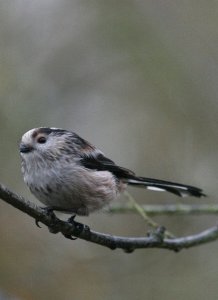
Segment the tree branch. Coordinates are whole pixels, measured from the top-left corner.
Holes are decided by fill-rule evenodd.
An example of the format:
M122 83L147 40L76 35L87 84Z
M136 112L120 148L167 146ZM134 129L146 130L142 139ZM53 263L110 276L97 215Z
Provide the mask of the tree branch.
M151 205L148 204L144 205L140 205L141 209L147 214L150 216L163 215L197 215L214 214L218 214L218 205L216 204L188 204L190 205L184 204L163 204ZM135 208L133 204L129 203L125 205L118 204L108 207L110 208L105 209L107 213L108 212L121 214L119 213L137 213L137 209Z
M149 235L144 237L127 237L115 236L97 232L90 230L88 226L76 222L70 223L59 219L53 214L49 214L44 210L11 191L0 183L0 198L9 204L32 217L38 222L40 222L49 227L50 231L54 233L61 232L66 237L74 236L87 241L112 249L121 248L127 252L131 252L140 248L160 248L178 251L184 248L188 248L213 241L218 239L218 226L215 226L195 235L171 239L167 238L164 238L164 227L159 227L156 231Z

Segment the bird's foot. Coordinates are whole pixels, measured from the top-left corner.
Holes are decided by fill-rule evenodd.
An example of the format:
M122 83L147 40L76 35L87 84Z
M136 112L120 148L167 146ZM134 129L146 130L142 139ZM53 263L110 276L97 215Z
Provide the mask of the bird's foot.
M54 211L54 208L52 207L41 207L41 208L45 213L46 215L50 217L50 218L55 220L56 217L53 211ZM57 233L58 231L53 228L56 226L51 226L50 228L49 226L49 231L52 233ZM35 222L36 226L40 228L42 227L39 224L40 220L37 220L36 218Z
M88 226L75 221L76 214L73 215L69 218L67 222L75 227L75 231L74 232L79 235L84 229L89 229L89 227ZM77 238L78 237L74 237L70 234L64 234L65 237L72 240L76 240Z

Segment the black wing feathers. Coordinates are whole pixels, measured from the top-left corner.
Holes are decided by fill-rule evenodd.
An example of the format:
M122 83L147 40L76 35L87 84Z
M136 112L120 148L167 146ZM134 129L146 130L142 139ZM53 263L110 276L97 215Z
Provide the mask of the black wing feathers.
M114 174L117 178L127 178L125 179L131 178L135 178L134 172L131 171L125 168L117 166L113 161L107 158L102 154L101 153L95 156L85 156L81 159L81 163L87 168L88 168L100 171L109 171Z
M106 157L101 153L93 153L96 154L92 156L88 155L82 155L81 162L84 167L91 169L101 171L110 171L116 178L121 179L130 185L144 187L148 189L159 190L164 190L177 195L178 196L193 196L198 197L205 196L202 191L202 190L196 187L181 184L168 181L161 180L142 177L137 177L134 172L125 168L121 167L117 165L111 160Z

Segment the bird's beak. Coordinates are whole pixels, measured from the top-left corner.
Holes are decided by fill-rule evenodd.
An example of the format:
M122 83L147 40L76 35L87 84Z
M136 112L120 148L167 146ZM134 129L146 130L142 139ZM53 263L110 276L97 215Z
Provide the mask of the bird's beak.
M22 143L21 142L19 147L20 153L27 153L32 151L33 149L33 147L29 145Z

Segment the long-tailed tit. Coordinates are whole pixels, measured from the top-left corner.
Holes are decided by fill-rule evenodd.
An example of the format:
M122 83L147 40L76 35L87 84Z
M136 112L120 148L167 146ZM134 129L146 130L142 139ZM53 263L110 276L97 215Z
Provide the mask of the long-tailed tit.
M156 191L166 191L181 196L191 196L200 197L204 195L201 189L192 186L166 181L141 177L136 176L134 172L119 166L109 159L97 148L73 132L61 129L41 127L30 130L23 135L20 144L20 151L22 159L22 171L24 179L30 190L41 202L52 209L80 215L87 215L92 212L101 208L113 200L117 198L120 192L124 191L127 185L139 186Z

